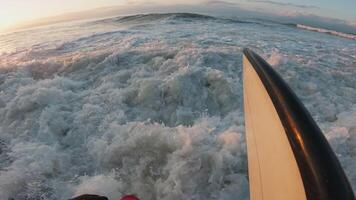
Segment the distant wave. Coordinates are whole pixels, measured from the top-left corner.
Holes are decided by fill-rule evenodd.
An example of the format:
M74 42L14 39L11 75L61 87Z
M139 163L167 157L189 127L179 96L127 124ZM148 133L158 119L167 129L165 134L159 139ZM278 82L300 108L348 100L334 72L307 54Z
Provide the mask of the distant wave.
M152 13L154 14L142 14L127 16L121 17L116 21L120 22L124 22L141 21L152 21L166 19L170 19L177 20L175 19L196 20L213 20L217 18L211 16L198 14L190 13L165 13L161 14L157 13Z
M266 24L253 19L249 20L243 20L236 18L230 18L211 16L202 14L190 13L152 13L150 14L141 14L133 15L118 17L115 18L114 21L120 23L143 23L161 20L176 21L183 21L187 22L199 21L203 21L207 20L220 22L225 23L229 23L250 24L256 24L265 26L269 24ZM97 21L97 23L105 22L109 21L106 18L105 20Z
M332 30L325 29L313 27L305 25L300 24L296 24L296 27L299 28L307 30L312 31L323 33L324 33L337 36L342 37L349 39L356 40L356 35L347 33L344 33Z

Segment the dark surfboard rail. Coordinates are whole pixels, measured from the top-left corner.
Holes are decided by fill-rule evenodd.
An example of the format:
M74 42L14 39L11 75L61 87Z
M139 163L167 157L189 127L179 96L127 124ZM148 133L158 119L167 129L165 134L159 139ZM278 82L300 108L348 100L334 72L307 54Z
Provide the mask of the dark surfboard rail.
M328 142L322 132L305 107L292 90L280 76L273 69L265 60L251 50L244 48L243 53L251 64L258 75L271 99L280 119L290 144L300 172L302 179L307 199L310 200L356 200L353 191L340 163Z

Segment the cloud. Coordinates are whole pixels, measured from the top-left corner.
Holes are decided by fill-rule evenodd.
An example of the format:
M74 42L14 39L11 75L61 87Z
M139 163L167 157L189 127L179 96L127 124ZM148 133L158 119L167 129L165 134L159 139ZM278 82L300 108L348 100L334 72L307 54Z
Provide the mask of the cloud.
M236 6L239 4L230 2L219 0L207 0L203 2L204 5L213 6Z
M159 5L160 3L163 4L158 0L123 0L118 4L117 5L129 6L133 6L150 5Z
M298 8L309 9L314 8L318 8L317 6L311 5L305 5L289 3L278 2L269 0L249 0L249 2L265 3L279 6L285 6Z

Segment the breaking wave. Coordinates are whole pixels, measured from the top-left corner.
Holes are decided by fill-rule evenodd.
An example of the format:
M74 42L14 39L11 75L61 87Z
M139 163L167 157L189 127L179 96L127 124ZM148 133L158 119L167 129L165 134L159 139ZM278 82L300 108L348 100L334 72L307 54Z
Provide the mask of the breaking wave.
M247 163L242 102L241 64L242 60L241 48L249 46L264 56L289 83L318 122L338 156L355 190L356 184L356 127L356 75L355 66L356 44L336 37L318 37L314 34L283 25L268 26L251 23L232 23L226 20L218 20L193 14L174 15L148 15L159 19L148 25L143 15L109 19L76 25L64 25L27 31L0 36L0 197L4 199L65 199L84 193L93 193L119 199L122 194L135 194L146 199L248 199ZM137 20L142 21L143 26L130 26ZM186 20L190 16L197 20Z
M356 40L356 35L347 33L344 33L332 30L325 29L313 27L305 25L299 24L297 24L296 27L299 28L311 31L319 32L320 33L324 33L341 37L349 39Z

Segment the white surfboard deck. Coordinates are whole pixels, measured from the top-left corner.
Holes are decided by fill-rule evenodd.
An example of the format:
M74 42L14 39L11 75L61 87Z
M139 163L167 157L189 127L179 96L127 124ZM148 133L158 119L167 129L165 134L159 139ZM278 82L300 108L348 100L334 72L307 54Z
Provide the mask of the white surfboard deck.
M307 200L301 176L291 147L280 119L270 97L257 73L247 58L243 55L243 72L244 94L244 101L246 134L248 157L249 183L250 185L250 200Z

